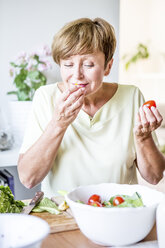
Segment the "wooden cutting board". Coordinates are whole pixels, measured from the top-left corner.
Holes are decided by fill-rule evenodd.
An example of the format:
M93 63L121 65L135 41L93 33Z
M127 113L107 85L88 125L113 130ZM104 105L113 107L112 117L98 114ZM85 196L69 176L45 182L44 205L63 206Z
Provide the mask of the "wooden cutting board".
M47 213L49 212L37 213L31 213L31 215L36 216L43 219L44 220L49 224L50 228L50 233L56 233L66 231L79 229L73 216L70 209L66 209L68 210L62 212L62 213L58 215ZM59 196L60 197L56 196L58 197L54 197L50 200L53 200L55 203L60 204L64 199L63 197Z

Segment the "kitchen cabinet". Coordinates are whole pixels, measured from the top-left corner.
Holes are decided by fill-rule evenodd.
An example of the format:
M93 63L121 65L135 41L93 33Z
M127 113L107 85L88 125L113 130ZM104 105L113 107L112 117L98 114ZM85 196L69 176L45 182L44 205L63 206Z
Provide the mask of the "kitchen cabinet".
M19 151L19 147L14 147L13 149L5 151L0 151L0 169L7 169L14 177L14 183L15 195L15 199L19 200L28 199L29 199L33 197L36 191L40 190L41 186L39 185L38 185L32 189L28 189L22 185L19 179L17 169L17 164Z

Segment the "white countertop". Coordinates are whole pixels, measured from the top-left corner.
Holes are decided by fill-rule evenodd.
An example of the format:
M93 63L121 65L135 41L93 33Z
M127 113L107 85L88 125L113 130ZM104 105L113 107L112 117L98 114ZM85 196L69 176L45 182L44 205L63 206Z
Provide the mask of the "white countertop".
M17 166L17 164L19 152L20 147L13 147L13 149L4 151L0 151L0 167L16 166Z

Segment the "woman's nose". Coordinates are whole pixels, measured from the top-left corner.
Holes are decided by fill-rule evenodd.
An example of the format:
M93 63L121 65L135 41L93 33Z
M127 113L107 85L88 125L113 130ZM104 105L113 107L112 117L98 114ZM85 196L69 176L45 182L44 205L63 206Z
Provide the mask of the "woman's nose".
M74 69L74 73L73 71L74 75L74 78L77 79L82 79L83 77L83 70L81 66L76 66Z

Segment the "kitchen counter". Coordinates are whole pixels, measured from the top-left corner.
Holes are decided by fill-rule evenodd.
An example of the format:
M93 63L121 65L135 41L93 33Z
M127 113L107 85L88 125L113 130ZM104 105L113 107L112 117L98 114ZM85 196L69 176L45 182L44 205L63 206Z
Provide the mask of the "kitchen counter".
M50 228L50 233L47 238L43 241L41 248L95 248L99 248L104 247L106 246L101 246L94 243L87 238L80 230L77 225L75 220L72 215L69 208L68 210L59 215L53 215L49 213L45 212L41 213L31 213L31 215L33 215L43 219L44 220L49 224ZM151 231L144 240L136 244L127 247L125 246L119 248L158 248L157 236L156 229L156 224L155 224ZM64 199L62 196L55 196L57 197L52 197L52 199L57 205L61 203ZM120 247L116 247L114 248L118 248Z
M50 234L43 242L41 248L87 248L99 248L104 247L106 246L101 246L93 243L87 238L84 236L80 230L74 230L72 231L67 231L58 233ZM125 246L122 248L158 248L158 245L156 231L156 225L155 225L152 230L146 238L142 241L138 243L127 247ZM116 247L114 248L118 248L120 247Z

